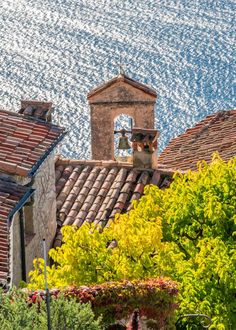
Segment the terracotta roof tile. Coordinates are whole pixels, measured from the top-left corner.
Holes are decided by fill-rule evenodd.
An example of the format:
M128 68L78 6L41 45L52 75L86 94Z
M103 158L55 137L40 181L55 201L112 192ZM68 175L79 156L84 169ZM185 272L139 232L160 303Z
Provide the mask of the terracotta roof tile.
M161 154L158 161L160 168L165 168L175 170L180 170L185 171L189 169L195 170L197 169L196 165L199 160L204 160L210 163L212 156L212 154L217 151L224 160L227 161L236 155L236 110L232 110L228 111L224 111L216 113L207 117L196 125L195 127L189 129L183 134L173 139Z
M23 176L28 176L34 174L31 173L32 169L36 170L40 166L41 162L52 150L65 134L64 129L50 123L33 118L27 117L23 115L11 112L0 110L0 125L1 129L0 138L0 170L8 173Z
M9 275L9 224L10 226L9 218L12 214L14 209L20 204L22 199L30 195L28 194L32 192L29 188L22 186L11 181L3 175L0 175L0 283L6 282Z
M116 214L126 212L131 206L131 202L138 199L142 196L145 185L151 183L158 185L162 183L165 178L170 178L171 172L162 172L154 170L144 170L134 169L131 164L124 163L110 162L82 161L62 159L58 158L56 162L56 175L57 209L58 233L56 237L54 246L60 246L62 239L60 227L64 225L75 225L79 227L85 222L94 223L103 227L108 225L109 221L113 219Z

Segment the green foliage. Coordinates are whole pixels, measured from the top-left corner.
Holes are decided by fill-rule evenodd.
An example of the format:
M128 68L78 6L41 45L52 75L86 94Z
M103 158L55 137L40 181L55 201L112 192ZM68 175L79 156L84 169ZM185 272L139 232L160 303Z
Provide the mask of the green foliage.
M224 241L229 241L233 242L236 239L233 237L236 233L236 158L232 159L227 165L215 155L210 166L203 162L200 163L198 172L189 172L184 175L176 174L170 189L156 193L161 195L162 209L161 215L163 219L163 224L164 228L163 232L168 241L168 236L173 240L178 240L183 248L187 248L189 253L194 252L199 240L203 237L218 237Z
M152 277L156 277L155 265L155 261L152 254L160 248L162 234L161 227L161 222L157 221L155 217L151 218L147 206L138 217L133 210L129 215L124 215L119 218L103 231L102 236L96 229L91 232L89 224L84 225L78 230L71 226L67 226L62 229L64 243L60 248L52 249L49 253L55 263L52 267L47 267L48 273L48 281L50 287L65 287L69 285L80 285L127 279L131 279ZM44 288L43 265L43 259L34 260L34 265L35 269L30 274L31 280L30 289ZM117 242L117 247L113 248L108 248L109 242Z
M167 275L180 282L181 301L179 314L194 313L204 313L210 315L213 321L212 329L236 329L236 241L236 157L226 164L215 155L211 165L200 163L198 172L189 172L184 175L176 175L171 187L163 191L155 191L162 206L162 211L156 215L162 217L165 250L160 251L158 261L158 273Z
M59 295L57 298L52 300L51 308L52 310L52 328L56 330L57 329L67 329L82 330L86 329L91 330L97 330L102 329L101 322L101 317L95 320L94 315L91 309L90 304L83 304L77 303L75 299L71 298L66 300L63 295Z
M179 314L194 313L205 313L212 317L213 322L212 329L231 329L236 328L236 252L235 244L236 236L236 157L226 165L216 154L211 164L199 163L198 172L189 172L185 174L176 174L170 188L161 190L154 186L146 187L145 194L129 213L117 217L110 227L105 229L102 235L85 225L77 232L75 228L67 227L63 228L64 245L60 248L51 251L50 255L57 264L48 269L50 285L62 287L71 284L78 284L101 283L108 280L131 279L139 279L158 276L170 276L180 283L180 303ZM35 261L35 269L31 274L31 287L43 287L43 261ZM113 240L117 241L117 248L107 248L107 244Z
M47 328L46 306L44 301L38 297L34 304L31 299L28 299L28 294L19 290L14 290L5 294L0 291L0 317L1 329L10 330L18 330L22 329L27 330L35 329L46 330ZM56 299L52 299L51 304L51 321L53 330L58 330L71 329L82 330L86 329L91 330L97 330L102 329L101 323L101 319L95 320L94 315L89 304L83 304L75 303L75 299L65 299L63 295L59 295Z
M140 281L131 281L111 282L91 286L71 287L65 288L60 290L56 289L50 291L51 295L55 297L59 294L63 295L70 301L71 297L76 298L76 301L80 303L91 303L94 313L98 316L102 314L104 322L108 325L115 322L116 320L129 319L134 310L138 308L141 316L151 318L158 329L165 325L170 324L173 318L173 312L177 306L174 302L176 296L178 292L176 283L167 279L162 278L160 279L152 279ZM31 294L29 294L31 301L37 300L38 294L36 291ZM45 300L45 295L43 292L43 297Z
M0 293L0 322L2 329L9 330L13 330L24 329L29 330L34 328L34 326L37 328L41 328L38 326L42 326L42 329L46 329L46 324L47 326L46 319L42 313L38 313L37 305L32 306L32 308L27 309L27 305L26 302L27 296L23 293L19 291L12 291L7 294Z

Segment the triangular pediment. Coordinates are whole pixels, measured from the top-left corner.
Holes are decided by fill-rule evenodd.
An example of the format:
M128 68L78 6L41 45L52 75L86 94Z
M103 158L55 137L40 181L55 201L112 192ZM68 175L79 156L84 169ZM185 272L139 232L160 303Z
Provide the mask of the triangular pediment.
M131 102L150 101L155 102L157 95L155 90L147 86L132 79L125 75L119 75L106 83L92 90L88 95L89 103L100 102L108 102L115 103Z

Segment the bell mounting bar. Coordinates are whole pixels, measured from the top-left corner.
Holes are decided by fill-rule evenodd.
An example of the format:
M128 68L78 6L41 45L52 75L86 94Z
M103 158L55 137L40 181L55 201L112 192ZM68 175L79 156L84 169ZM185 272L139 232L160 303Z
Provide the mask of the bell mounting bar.
M114 134L122 134L120 135L125 136L126 133L130 133L131 135L132 131L124 129L120 129L122 130L114 130Z

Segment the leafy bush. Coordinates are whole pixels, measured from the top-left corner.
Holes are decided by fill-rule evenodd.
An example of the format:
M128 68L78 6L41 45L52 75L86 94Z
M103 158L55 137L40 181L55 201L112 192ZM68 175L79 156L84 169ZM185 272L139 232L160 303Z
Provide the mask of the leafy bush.
M127 279L138 279L156 277L155 262L153 258L153 253L160 249L162 236L161 225L161 221L152 216L147 205L138 217L134 211L115 220L110 226L103 231L102 235L96 230L91 231L89 224L84 224L78 231L76 227L66 226L62 229L64 244L59 248L50 250L49 254L55 263L52 267L47 267L49 287L65 287L69 285L85 285ZM30 273L31 281L29 288L33 289L44 288L44 278L43 271L44 263L43 259L37 259L33 261L35 269ZM108 248L109 244L114 244L115 248Z
M38 298L32 304L32 299L28 299L28 294L21 291L11 291L7 293L0 292L0 317L1 329L10 330L18 330L22 329L27 330L35 329L46 330L47 326L46 308L45 303L42 299ZM51 304L51 319L52 329L57 330L71 329L82 330L86 329L91 330L97 330L102 329L100 317L96 320L89 304L84 304L76 303L75 298L65 299L63 295L59 295L56 299L52 299Z
M163 279L153 279L142 281L133 281L111 282L103 284L86 287L87 286L77 287L71 287L60 290L57 289L51 290L51 294L56 297L59 294L63 294L66 298L74 297L78 302L83 303L91 302L93 310L97 316L102 314L104 322L108 325L117 320L126 319L132 314L135 309L138 309L141 317L142 316L153 320L152 324L155 324L155 328L160 329L161 327L173 324L173 313L177 306L174 301L178 292L176 283L167 279L161 278ZM36 301L38 296L45 298L44 292L34 292L28 296L30 296L31 301Z

